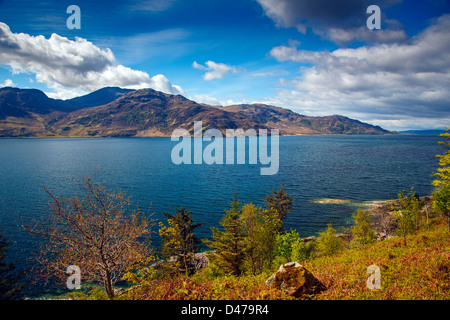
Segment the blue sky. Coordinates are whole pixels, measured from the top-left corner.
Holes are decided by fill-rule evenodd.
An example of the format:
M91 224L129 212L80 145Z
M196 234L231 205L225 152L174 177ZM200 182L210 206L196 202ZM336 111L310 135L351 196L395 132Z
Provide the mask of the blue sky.
M450 2L442 0L386 0L378 1L356 0L210 0L54 1L0 0L0 85L42 89L51 97L64 99L87 93L105 86L136 88L151 87L168 93L181 94L196 101L211 104L264 103L284 107L305 115L323 115L340 114L394 130L429 128L442 128L450 126L450 35ZM366 8L373 3L381 8L381 30L368 30ZM81 29L68 29L66 23L70 15L65 10L71 5L77 5L81 11Z

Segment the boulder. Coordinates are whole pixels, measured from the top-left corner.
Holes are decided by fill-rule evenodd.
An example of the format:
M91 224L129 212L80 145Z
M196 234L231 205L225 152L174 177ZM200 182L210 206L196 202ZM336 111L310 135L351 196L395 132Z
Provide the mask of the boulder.
M306 294L316 293L325 288L323 286L313 275L313 274L297 262L288 262L288 263L281 265L277 272L268 279L266 280L266 284L269 289L275 288L283 291L289 295L298 298Z

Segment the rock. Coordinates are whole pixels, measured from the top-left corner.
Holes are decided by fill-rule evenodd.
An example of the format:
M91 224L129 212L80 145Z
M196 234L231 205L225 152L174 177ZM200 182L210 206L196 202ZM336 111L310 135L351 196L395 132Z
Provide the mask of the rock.
M313 276L313 274L297 262L290 262L280 266L277 272L268 279L266 280L266 284L269 289L275 288L283 291L289 295L298 298L306 294L316 293L324 288L322 284Z

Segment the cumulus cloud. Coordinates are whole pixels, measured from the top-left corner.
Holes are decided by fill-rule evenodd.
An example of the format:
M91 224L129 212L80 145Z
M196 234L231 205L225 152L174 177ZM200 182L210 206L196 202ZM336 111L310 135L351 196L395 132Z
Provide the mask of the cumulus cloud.
M10 79L6 79L3 83L0 84L0 87L10 87L15 86L14 82Z
M283 80L279 83L285 87L279 91L273 102L286 105L290 104L307 113L322 114L339 113L354 116L362 120L371 119L373 123L379 124L411 126L425 125L444 126L450 124L450 109L448 103L450 99L450 54L450 38L448 32L450 25L450 15L444 15L434 21L429 27L406 43L400 44L382 44L371 46L364 46L354 49L344 48L333 51L318 51L301 50L293 46L281 46L273 48L270 54L279 61L293 61L301 64L299 76L291 79Z
M346 44L356 40L374 43L404 41L407 37L402 27L398 21L387 19L383 15L382 26L382 30L369 30L366 26L366 20L369 16L366 12L367 7L373 4L373 0L317 0L313 1L307 0L256 0L262 7L266 15L272 19L280 27L295 27L300 33L306 33L308 28L325 38L340 44ZM394 5L402 0L381 0L376 3L382 9Z
M238 73L239 69L233 66L230 66L223 63L218 63L211 61L206 61L205 66L197 63L195 60L192 65L195 69L203 70L207 70L207 72L203 75L203 79L206 81L210 81L216 79L221 79L227 74L231 72L232 73Z
M152 88L174 94L185 94L180 87L172 85L167 78L162 75L151 77L146 72L135 70L116 63L114 55L110 49L101 49L85 39L78 37L73 41L53 33L48 39L43 36L33 36L22 33L12 33L9 27L4 23L0 23L0 64L9 65L14 73L34 73L38 82L44 83L50 88L56 90L53 95L58 96L65 94L70 95L71 91L73 96L84 91L92 91L107 86L115 86L138 89L143 88Z

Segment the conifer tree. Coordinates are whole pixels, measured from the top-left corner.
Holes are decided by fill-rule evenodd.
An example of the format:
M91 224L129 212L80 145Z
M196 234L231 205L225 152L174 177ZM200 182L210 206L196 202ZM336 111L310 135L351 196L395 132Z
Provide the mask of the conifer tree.
M268 210L274 210L278 214L278 218L282 221L286 218L287 214L292 210L292 204L293 198L287 194L284 190L284 185L282 185L278 191L271 190L272 194L267 194L266 198L264 202L265 205ZM283 226L281 223L280 227L280 231L282 230Z
M225 214L221 220L220 223L224 230L220 230L217 228L212 227L212 240L205 240L206 245L214 251L211 257L212 264L219 268L218 272L225 274L230 274L238 276L243 272L243 263L245 258L244 247L244 233L242 228L240 219L242 212L241 203L238 199L236 191L233 199L230 203L231 208L229 210L225 210Z
M202 225L202 223L194 223L191 211L182 206L180 209L176 208L176 213L174 215L164 212L163 213L167 219L169 226L164 226L161 222L159 233L162 239L161 252L166 259L173 258L172 264L175 268L177 272L185 273L186 275L190 275L195 271L194 260L194 254L199 251L201 242L194 234L194 230Z

